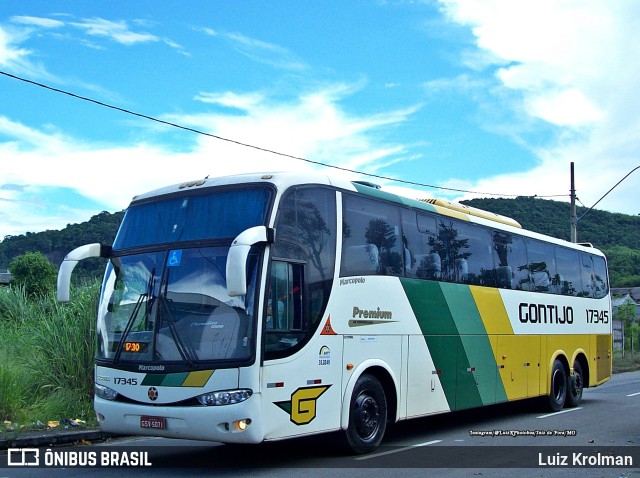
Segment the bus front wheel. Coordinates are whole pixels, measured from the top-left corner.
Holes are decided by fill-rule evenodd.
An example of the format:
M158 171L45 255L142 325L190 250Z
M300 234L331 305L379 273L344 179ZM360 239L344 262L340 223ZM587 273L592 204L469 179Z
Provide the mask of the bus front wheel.
M349 415L349 423L346 432L346 438L349 445L355 453L362 454L373 451L381 442L385 433L387 418L387 404L384 390L377 378L369 374L363 374L357 381L351 397Z
M567 377L565 369L562 363L558 359L554 363L551 373L551 383L550 392L548 396L548 403L551 411L555 412L560 411L563 407L567 398L568 387L567 384Z
M580 362L576 361L575 360L573 370L574 368L574 373L570 379L569 392L567 396L567 406L572 407L577 407L581 403L584 385L584 377L582 369Z

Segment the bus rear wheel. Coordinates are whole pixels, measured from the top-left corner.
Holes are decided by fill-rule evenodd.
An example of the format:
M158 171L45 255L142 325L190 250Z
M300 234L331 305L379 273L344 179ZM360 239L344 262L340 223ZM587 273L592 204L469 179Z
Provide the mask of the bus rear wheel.
M346 438L349 445L354 452L360 454L368 453L374 450L381 442L385 433L387 418L387 404L384 390L377 378L369 374L363 374L357 381L353 391L350 403L349 423L346 432Z
M548 396L548 404L551 411L556 412L561 410L564 406L567 396L568 389L566 372L562 363L558 359L554 363L551 373L551 383L550 392Z
M583 393L584 383L584 377L581 365L578 361L575 361L573 366L574 372L570 379L570 383L568 392L567 396L566 405L569 407L577 407L581 402Z

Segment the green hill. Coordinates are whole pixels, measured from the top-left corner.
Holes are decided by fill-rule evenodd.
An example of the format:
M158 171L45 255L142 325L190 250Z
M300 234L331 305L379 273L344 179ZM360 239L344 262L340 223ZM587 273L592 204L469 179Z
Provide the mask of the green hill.
M578 242L589 242L606 253L608 257L611 283L613 287L625 287L640 286L640 217L597 210L592 210L578 222ZM7 236L0 244L0 269L6 269L13 258L26 252L39 251L43 253L57 266L68 252L80 245L97 242L111 245L123 216L122 212L113 213L103 212L83 223L70 225L59 231L52 230L15 236ZM515 199L476 199L462 202L464 204L513 218L520 222L524 228L566 240L570 240L570 207L568 203L528 197L519 197ZM81 276L99 275L104 266L102 261L96 260L93 262L83 261L79 266ZM586 208L578 208L578 217L585 213Z
M608 256L611 287L627 287L640 286L640 216L634 216L597 210L591 210L578 222L577 231L578 242L590 242ZM475 199L461 202L464 204L507 216L519 221L524 228L562 239L570 240L570 203L527 197L519 197L515 199ZM576 212L579 219L588 209L579 207Z
M507 216L519 221L524 228L566 240L570 240L570 203L527 197L519 197L515 199L475 199L461 202L464 204ZM578 242L588 242L601 249L617 246L623 246L633 249L640 250L640 216L633 216L596 210L591 210L578 223ZM585 208L577 208L577 217L579 218L588 210Z
M71 250L83 244L95 243L112 244L123 216L123 212L111 213L104 211L86 222L78 224L70 224L61 230L49 230L38 233L29 232L23 235L6 236L0 244L0 269L7 269L12 259L27 252L42 252L57 267ZM76 277L99 276L104 268L104 261L99 258L80 262L77 268L78 272Z

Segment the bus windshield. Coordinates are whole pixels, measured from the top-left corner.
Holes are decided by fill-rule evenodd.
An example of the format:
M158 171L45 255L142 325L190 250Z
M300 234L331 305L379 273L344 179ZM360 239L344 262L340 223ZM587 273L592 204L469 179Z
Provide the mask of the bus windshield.
M253 302L257 267L257 254L251 254L248 260L248 294L244 297L230 297L226 290L225 267L229 246L178 249L112 257L107 269L97 327L98 357L118 364L151 362L155 364L177 362L197 368L202 362L233 363L249 360L254 352L255 315Z
M246 188L221 189L207 194L197 194L170 196L164 199L132 204L127 210L121 226L113 245L113 250L158 244L198 240L231 239L251 227L265 224L272 191L265 187Z
M247 273L247 295L231 298L227 291L226 263L231 240L246 229L265 224L273 192L263 185L250 187L241 187L188 191L183 194L136 201L128 208L114 244L103 287L97 327L97 358L128 369L147 362L186 365L191 368L211 366L212 361L221 367L251 360L255 353L254 341L256 317L254 306L259 247L254 248L247 261L247 269L237 273Z

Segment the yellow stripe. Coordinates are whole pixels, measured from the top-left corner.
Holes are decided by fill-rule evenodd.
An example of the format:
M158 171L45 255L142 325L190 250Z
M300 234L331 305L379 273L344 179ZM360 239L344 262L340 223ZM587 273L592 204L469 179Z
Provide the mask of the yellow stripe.
M439 206L433 205L433 206L436 210L436 212L442 215L451 217L466 221L470 221L468 215L461 212L456 211L452 209L446 208Z
M214 370L205 370L199 371L190 372L185 380L182 385L184 387L201 387L205 385L214 372Z
M488 288L484 287L470 286L470 289L483 322L488 336L497 335L513 335L513 330L502 299L498 289Z

